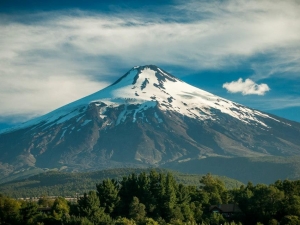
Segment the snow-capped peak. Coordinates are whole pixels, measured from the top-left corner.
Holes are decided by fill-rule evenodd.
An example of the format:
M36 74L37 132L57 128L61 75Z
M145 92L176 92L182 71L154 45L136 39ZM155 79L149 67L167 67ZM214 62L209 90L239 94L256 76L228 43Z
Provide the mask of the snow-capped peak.
M248 108L225 99L219 97L190 85L186 83L157 67L152 64L147 66L138 66L133 68L111 85L95 93L64 106L36 119L27 122L15 128L15 129L27 127L42 122L46 124L54 122L61 123L74 117L79 115L91 103L105 103L107 107L117 107L124 104L141 105L138 108L139 111L144 110L150 107L158 106L161 110L165 111L170 110L191 118L202 120L215 120L219 119L215 115L215 111L220 111L246 123L253 123L268 127L260 118L265 117L272 118L265 114ZM98 114L104 116L105 110L101 110ZM117 125L121 121L116 121Z

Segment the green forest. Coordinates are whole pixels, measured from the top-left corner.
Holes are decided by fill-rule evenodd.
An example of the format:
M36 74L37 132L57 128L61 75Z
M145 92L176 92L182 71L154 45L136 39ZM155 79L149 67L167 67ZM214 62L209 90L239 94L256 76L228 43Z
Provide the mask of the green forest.
M171 172L177 182L187 185L199 185L199 179L204 175L182 173L170 170L158 168L114 168L105 170L86 172L72 172L50 171L32 176L22 180L17 180L5 183L0 185L0 193L13 198L36 198L42 196L68 196L75 197L89 191L94 189L96 183L99 183L108 178L118 180L122 180L123 177L132 174L132 173L139 174L143 172L148 173L152 170L154 170L160 173L166 173ZM243 183L233 179L223 176L219 176L213 175L224 181L226 188L230 189L240 187Z
M39 224L49 225L72 224L90 225L94 224L131 225L151 225L160 224L164 225L171 224L177 225L184 224L209 224L213 225L256 224L274 225L279 223L283 225L288 224L300 224L300 181L279 180L269 185L260 184L254 185L250 182L237 188L228 189L222 180L209 174L202 176L197 185L190 185L179 183L172 173L159 172L152 170L148 172L135 173L125 176L119 180L108 178L103 180L95 185L94 189L85 193L72 202L63 197L58 197L51 199L46 196L41 197L36 201L27 201L0 195L0 224ZM211 210L220 207L224 205L236 205L241 209L225 215L222 211Z

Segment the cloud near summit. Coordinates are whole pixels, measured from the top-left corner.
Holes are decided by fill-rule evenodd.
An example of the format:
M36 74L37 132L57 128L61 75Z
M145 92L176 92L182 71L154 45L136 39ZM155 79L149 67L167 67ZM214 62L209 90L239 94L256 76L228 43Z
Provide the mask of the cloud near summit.
M0 14L0 79L0 115L6 116L14 114L39 115L99 90L115 80L134 65L154 64L163 68L167 66L191 71L212 70L219 70L231 68L245 61L252 66L256 81L262 78L261 74L271 76L279 71L282 77L287 70L299 77L300 72L299 62L300 52L300 4L294 0L280 1L259 0L252 1L229 0L225 1L185 1L174 6L150 12L144 9L134 11L124 10L111 13L92 11L69 10L30 13ZM253 85L244 93L265 94L267 87ZM261 54L270 55L270 60L264 63L259 59L254 65L250 60ZM232 86L240 86L249 87L248 82L240 82ZM176 72L170 71L176 76Z
M268 85L263 83L261 84L257 84L249 78L244 81L242 80L244 79L240 78L236 81L233 81L229 83L228 82L223 84L223 88L227 89L228 92L233 93L240 93L244 95L263 95L267 92L271 90L270 89Z

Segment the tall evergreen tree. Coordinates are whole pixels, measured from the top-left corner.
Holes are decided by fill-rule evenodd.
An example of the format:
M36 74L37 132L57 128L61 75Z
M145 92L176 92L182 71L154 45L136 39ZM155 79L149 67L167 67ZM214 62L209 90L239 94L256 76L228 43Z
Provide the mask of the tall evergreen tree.
M141 202L147 206L147 204L150 200L151 199L150 186L150 179L148 175L144 172L140 174L139 175L137 178L137 185L138 191L136 197L138 197L140 201Z
M83 197L82 197L78 200L78 204L79 212L81 216L86 217L92 222L95 224L100 224L98 223L103 222L109 220L109 218L104 212L104 208L100 207L100 202L96 192L95 191L91 191L87 194L85 193Z
M137 195L138 191L138 185L137 178L136 174L133 173L127 177L123 177L122 181L120 183L121 187L119 193L120 199L121 199L119 208L121 215L127 217L129 213L129 206L134 196Z
M168 221L175 217L181 216L180 210L178 207L175 212L175 208L177 200L176 196L177 190L177 184L172 174L170 173L167 174L164 184L162 181L163 186L162 187L163 193L162 193L161 216L167 220Z
M101 184L96 185L97 190L97 194L99 198L100 202L100 206L104 208L105 212L106 213L112 215L110 216L114 216L116 213L115 211L117 206L118 206L120 201L119 192L119 186L117 181L113 179L105 179L107 180L103 180Z

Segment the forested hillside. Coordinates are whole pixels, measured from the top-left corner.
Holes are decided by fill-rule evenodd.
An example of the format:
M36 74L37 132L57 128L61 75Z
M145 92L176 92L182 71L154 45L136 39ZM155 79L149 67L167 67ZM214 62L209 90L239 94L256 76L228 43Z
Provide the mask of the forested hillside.
M274 183L278 179L284 180L285 179L295 180L300 179L300 163L299 165L300 156L284 157L264 156L266 157L235 157L231 158L219 157L209 157L202 159L195 159L185 162L172 162L164 165L165 168L174 169L181 172L185 173L196 174L205 174L209 172L216 175L221 175L229 177L240 181L246 184L249 180L255 184L261 183L268 184Z
M46 225L73 224L83 224L90 225L94 224L129 225L139 225L196 224L211 225L224 224L230 225L239 224L279 224L283 225L300 223L300 181L278 181L271 185L255 184L250 183L234 189L227 189L221 180L208 174L201 178L199 185L189 185L179 184L171 173L163 173L152 170L148 173L132 174L124 177L119 181L112 179L106 179L96 185L94 189L78 198L78 202L68 202L64 197L57 197L54 201L43 197L36 202L18 200L0 195L0 224L42 224ZM218 212L210 209L223 206L234 205L240 209L229 213Z
M3 184L0 184L0 193L4 194L7 196L18 198L23 197L23 198L27 197L54 196L70 196L75 197L95 188L96 183L99 183L108 178L118 180L122 180L123 177L133 173L138 174L143 172L147 173L154 169L130 168L122 168L120 169L113 169L82 173L72 173L53 171L39 174L19 181L15 181ZM178 183L189 185L199 185L199 181L202 175L198 175L186 174L164 169L160 169L156 168L155 171L160 172L171 172ZM225 183L226 187L230 189L238 187L243 184L236 180L225 177L217 176L219 178Z

